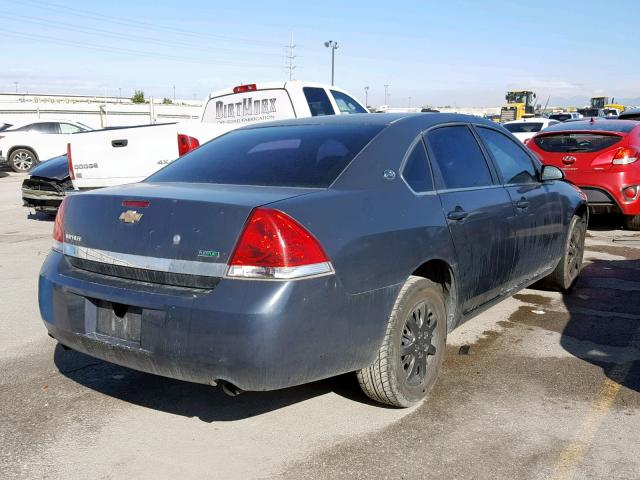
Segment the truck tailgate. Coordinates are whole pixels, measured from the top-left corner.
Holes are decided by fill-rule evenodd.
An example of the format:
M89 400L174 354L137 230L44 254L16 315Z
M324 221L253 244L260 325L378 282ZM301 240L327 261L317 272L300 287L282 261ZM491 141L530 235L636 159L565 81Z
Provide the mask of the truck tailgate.
M142 180L178 157L178 127L176 123L100 130L73 135L69 147L74 176L73 183L75 189L95 188L134 182Z

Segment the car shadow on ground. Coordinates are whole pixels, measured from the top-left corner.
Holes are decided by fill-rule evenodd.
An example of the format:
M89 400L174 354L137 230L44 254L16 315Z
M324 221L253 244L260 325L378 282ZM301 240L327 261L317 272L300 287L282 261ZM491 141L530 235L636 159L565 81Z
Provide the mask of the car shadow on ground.
M61 374L79 384L93 390L129 403L185 417L196 417L205 422L219 422L240 420L270 412L332 392L347 399L365 404L374 404L360 391L355 374L346 374L296 387L267 392L245 392L235 397L227 396L221 388L181 381L137 371L99 360L72 350L66 350L57 344L54 354L54 361Z
M33 220L49 222L53 222L55 219L55 215L52 215L37 211L32 210L30 209L28 214L27 217L29 220Z
M561 346L574 356L601 368L608 378L630 389L640 392L640 297L636 286L640 283L640 258L626 260L596 260L585 266L574 288L562 298L569 314L569 319L562 331ZM610 312L606 316L601 312Z

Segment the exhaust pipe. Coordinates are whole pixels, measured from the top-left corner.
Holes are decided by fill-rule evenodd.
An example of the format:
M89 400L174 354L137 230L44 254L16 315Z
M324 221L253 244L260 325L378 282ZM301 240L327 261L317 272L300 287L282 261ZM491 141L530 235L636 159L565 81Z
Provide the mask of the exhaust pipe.
M243 390L232 384L228 382L224 381L220 381L221 387L222 385L223 392L229 396L234 397L239 395L244 392Z

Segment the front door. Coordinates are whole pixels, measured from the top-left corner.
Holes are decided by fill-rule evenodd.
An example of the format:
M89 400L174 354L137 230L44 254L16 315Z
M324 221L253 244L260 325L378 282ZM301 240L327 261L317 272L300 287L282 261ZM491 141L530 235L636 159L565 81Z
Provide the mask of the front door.
M549 184L541 183L532 157L519 142L514 141L505 134L493 128L475 126L476 130L495 165L517 213L513 228L515 238L515 255L514 270L516 283L521 284L537 276L552 267L557 262L564 237L564 229L562 221L563 206L560 196Z

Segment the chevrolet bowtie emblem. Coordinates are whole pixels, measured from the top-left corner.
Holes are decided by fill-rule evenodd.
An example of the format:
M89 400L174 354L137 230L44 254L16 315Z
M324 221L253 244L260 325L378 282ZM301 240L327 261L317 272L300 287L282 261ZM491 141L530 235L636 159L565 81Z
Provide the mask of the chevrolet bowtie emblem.
M133 210L128 210L126 211L121 213L121 214L118 219L125 223L135 223L139 222L143 215L142 213L139 213Z

